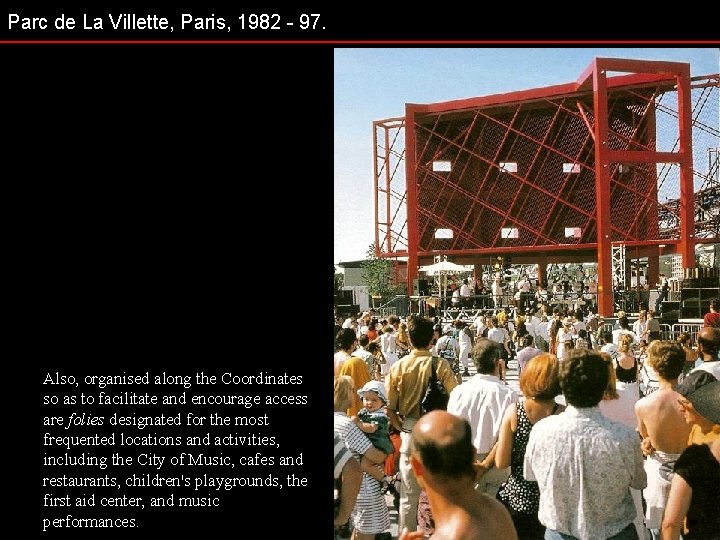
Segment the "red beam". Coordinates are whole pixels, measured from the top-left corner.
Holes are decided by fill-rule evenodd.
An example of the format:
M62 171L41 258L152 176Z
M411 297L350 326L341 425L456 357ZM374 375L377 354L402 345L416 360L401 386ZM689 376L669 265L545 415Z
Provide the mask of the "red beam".
M528 102L548 98L564 97L586 93L584 86L576 82L505 93L427 104L413 104L417 113L433 113L456 112L461 110L509 104L519 102ZM665 75L639 74L612 77L608 82L608 87L613 89L626 86L631 87L665 81L671 81L672 77Z
M677 75L677 79L680 153L684 158L680 163L680 243L678 251L682 256L683 268L690 268L695 266L694 187L692 164L692 112L689 65L685 64L685 69Z
M584 70L576 81L576 90L588 90L592 87L592 83L596 70L596 64L597 60L595 57L591 62Z
M636 60L632 59L606 58L599 57L595 59L596 64L600 70L622 72L638 74L640 73L653 74L662 74L677 75L686 72L688 65L687 63L660 61Z
M590 134L594 142L594 128L589 120L582 104L580 101L577 101L576 104L579 111L584 122L587 127Z
M417 277L418 273L418 244L419 240L418 233L417 194L416 167L415 128L415 120L416 108L406 103L405 117L406 121L405 144L406 152L406 176L407 204L408 244L407 285L408 294L412 290L413 282Z
M442 254L448 254L460 256L463 255L481 255L499 253L551 252L554 251L576 251L586 249L595 251L597 244L592 243L586 244L562 244L546 245L541 247L533 246L516 246L504 247L498 246L482 248L454 250L418 251L418 257L427 257Z
M593 91L595 119L595 166L596 188L596 204L598 292L597 303L599 315L605 317L613 316L613 291L611 231L610 183L609 166L606 156L608 145L608 107L606 74L600 71L595 61L595 68L593 72Z
M373 137L374 158L373 162L374 196L374 206L375 228L375 242L376 254L380 252L380 240L379 233L380 229L379 210L379 199L378 195L380 187L379 182L379 176L378 160L379 158L376 151L378 146L377 131L382 124L379 122L374 122Z
M391 240L391 217L390 219L391 209L390 185L392 177L390 169L390 133L388 127L385 130L385 153L384 157L385 169L385 183L386 187L385 208L385 215L387 223L386 238L386 245L385 250L390 252L392 247Z

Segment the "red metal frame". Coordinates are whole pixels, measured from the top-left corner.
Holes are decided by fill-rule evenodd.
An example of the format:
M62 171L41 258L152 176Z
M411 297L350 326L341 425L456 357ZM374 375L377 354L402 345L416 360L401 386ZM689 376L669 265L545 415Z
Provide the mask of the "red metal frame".
M387 257L407 257L407 290L418 276L418 267L439 254L449 255L460 264L477 264L499 254L524 262L598 261L599 312L607 317L613 312L611 251L613 242L633 246L640 255L657 255L662 244L682 255L687 267L694 265L695 233L692 144L692 112L690 66L684 63L595 58L575 83L433 104L405 104L405 117L375 122L375 206L377 255ZM656 97L669 92L677 92L677 148L658 150L656 138ZM657 163L672 163L678 166L679 204L659 202ZM661 211L679 226L674 233L659 229L657 211ZM433 172L431 162L446 159L454 163L451 173ZM500 227L518 227L521 240L500 239ZM563 239L563 226L582 227L582 239ZM433 239L435 228L450 228L455 232L452 240ZM578 163L580 173L558 173L559 163ZM499 161L513 161L520 164L517 173L500 170ZM405 194L398 189L397 175L403 173L396 160L404 160ZM404 148L398 150L392 130L404 131ZM607 77L610 71L630 74ZM406 215L395 205L400 200Z
M693 214L694 204L692 161L692 110L690 102L690 66L686 63L630 60L624 59L596 58L585 71L577 83L581 88L592 75L595 116L594 137L595 147L596 204L597 212L598 309L601 314L608 315L613 314L612 267L610 221L602 216L610 216L610 181L609 168L612 163L652 163L675 162L680 164L681 186L680 239L678 250L686 267L694 266L694 218ZM675 78L678 92L680 152L632 151L614 151L609 148L608 103L608 71L612 71L671 75Z

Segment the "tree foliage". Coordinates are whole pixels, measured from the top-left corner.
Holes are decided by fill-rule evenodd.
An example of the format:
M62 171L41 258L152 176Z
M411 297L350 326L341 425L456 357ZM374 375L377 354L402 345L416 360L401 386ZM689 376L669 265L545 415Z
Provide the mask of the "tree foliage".
M385 297L400 294L404 294L404 287L393 284L393 264L390 260L377 257L374 243L369 246L366 253L367 259L361 263L362 268L361 277L367 286L371 296L380 296Z
M337 268L334 268L334 293L336 296L339 295L343 288L344 282L344 273L338 272Z

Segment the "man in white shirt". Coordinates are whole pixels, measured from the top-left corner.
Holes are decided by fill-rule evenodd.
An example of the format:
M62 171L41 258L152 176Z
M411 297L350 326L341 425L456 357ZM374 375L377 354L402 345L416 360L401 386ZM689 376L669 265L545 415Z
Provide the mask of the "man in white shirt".
M472 303L471 298L471 290L467 279L463 279L459 294L461 299L461 307L471 307Z
M539 320L535 325L535 342L538 348L545 352L549 352L549 346L550 340L548 331L549 323L547 315L542 315Z
M720 380L720 362L718 355L720 348L720 329L711 327L704 327L699 330L697 339L699 358L693 371L703 370L714 375L716 379Z
M517 283L518 292L520 293L519 300L520 300L519 307L523 310L530 307L530 299L532 296L530 293L531 289L531 285L529 280L526 275L522 275Z
M547 289L544 284L540 284L535 294L536 301L540 304L547 303L549 299L549 293Z
M460 290L457 288L455 288L452 293L451 300L452 306L453 308L457 308L461 306Z
M486 321L487 317L485 314L484 310L482 310L475 319L473 324L476 333L475 336L477 338L483 337L483 333L487 328Z
M500 277L496 277L493 282L491 286L492 293L494 305L495 309L502 307L503 301L502 297L504 292L504 288Z
M544 537L549 540L576 538L586 540L623 540L638 539L634 524L636 510L629 488L642 489L646 486L646 477L637 432L624 424L607 419L600 411L599 404L607 386L609 375L607 364L600 354L589 349L576 349L568 352L567 359L560 364L560 384L568 406L563 414L550 416L537 423L531 431L525 454L524 475L526 480L537 481L540 492L538 519L547 529Z
M499 485L509 477L510 469L494 469L494 452L491 452L497 440L503 416L508 406L518 401L517 393L498 379L497 375L500 361L500 351L497 343L485 338L479 338L472 351L472 358L478 373L464 383L455 387L450 394L447 411L465 419L470 423L472 430L472 441L477 453L477 459L481 461L483 467L490 469L480 478L476 489L495 498Z

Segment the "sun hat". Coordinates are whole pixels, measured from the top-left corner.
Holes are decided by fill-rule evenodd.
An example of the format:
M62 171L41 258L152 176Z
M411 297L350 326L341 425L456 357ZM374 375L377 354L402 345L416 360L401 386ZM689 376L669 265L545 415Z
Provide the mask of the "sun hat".
M677 392L684 396L687 400L691 402L697 413L716 424L720 424L720 382L711 373L701 370L696 370L687 375L677 387Z
M369 381L360 389L356 392L362 399L366 391L371 391L375 392L384 403L387 403L387 399L384 384L379 381L372 380Z

